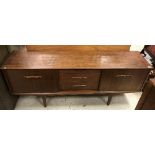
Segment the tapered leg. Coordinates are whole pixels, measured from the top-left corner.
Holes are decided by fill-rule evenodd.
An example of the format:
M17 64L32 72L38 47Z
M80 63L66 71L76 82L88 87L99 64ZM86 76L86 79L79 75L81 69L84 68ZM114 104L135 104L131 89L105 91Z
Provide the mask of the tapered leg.
M46 96L42 96L43 103L44 107L47 107L46 98Z
M109 96L108 94L108 98L107 105L109 105L111 101L112 97L111 93Z

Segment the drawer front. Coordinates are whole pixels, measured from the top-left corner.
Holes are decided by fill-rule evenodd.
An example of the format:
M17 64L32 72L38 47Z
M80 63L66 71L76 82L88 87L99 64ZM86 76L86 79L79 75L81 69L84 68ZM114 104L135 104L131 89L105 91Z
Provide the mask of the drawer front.
M58 89L58 71L54 70L38 70L40 69L26 70L28 69L23 70L17 69L19 70L4 70L5 77L7 78L7 81L9 85L10 90L14 93L41 93L52 92L56 92Z
M59 75L59 84L60 90L97 90L98 88L100 74L100 70L60 70Z
M149 71L148 70L138 69L140 70L136 69L132 70L133 69L122 69L118 70L113 69L109 70L103 70L102 72L100 84L100 88L99 89L103 91L141 91L141 90L146 79L148 75Z

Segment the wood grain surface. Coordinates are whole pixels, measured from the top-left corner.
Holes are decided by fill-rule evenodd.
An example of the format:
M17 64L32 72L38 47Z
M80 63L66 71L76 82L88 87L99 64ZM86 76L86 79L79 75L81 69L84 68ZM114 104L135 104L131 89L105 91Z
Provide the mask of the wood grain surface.
M80 50L81 51L108 51L106 52L111 51L117 51L115 52L123 51L125 52L130 50L130 45L28 45L26 47L28 52L29 51L54 51L52 50L57 51L67 51L76 52Z
M57 51L31 52L22 51L20 52L13 52L10 56L5 62L2 66L2 69L122 69L120 68L133 69L131 68L138 69L150 69L151 67L147 62L139 53L135 52L116 52L96 51L91 51L87 52L79 50L78 52L65 51L61 51L57 52Z

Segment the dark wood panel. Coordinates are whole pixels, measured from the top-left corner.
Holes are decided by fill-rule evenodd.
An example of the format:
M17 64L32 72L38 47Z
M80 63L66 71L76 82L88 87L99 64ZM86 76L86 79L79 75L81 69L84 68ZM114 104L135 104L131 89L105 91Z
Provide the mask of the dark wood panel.
M11 91L14 93L33 93L50 92L54 92L58 91L58 71L56 70L5 70L4 73Z
M136 110L155 110L155 79L151 79L147 84L138 103L136 107Z
M102 73L100 86L100 90L107 91L141 91L143 84L144 83L149 72L146 70L128 70L130 69L124 70L116 70L112 69L110 70L103 70Z
M141 53L145 55L145 52L147 52L150 55L151 58L151 61L155 69L155 45L145 45L144 49L142 51ZM146 51L144 52L144 51Z
M80 51L76 52L72 52L68 51L68 52L64 51L58 52L55 51L51 52L14 52L7 60L2 67L2 69L113 69L111 68L118 69L124 69L122 68L131 69L144 69L142 68L148 69L152 68L147 62L139 53L133 52L125 52L127 53L121 52L103 52L99 51L91 52L92 51L85 53L87 52Z
M100 70L60 70L59 76L59 80L60 90L97 90L98 88L99 81L100 75Z
M148 51L149 50L151 52L154 57L155 57L155 45L150 45L146 47Z
M13 96L13 95L9 93L7 85L6 85L4 77L1 70L0 71L0 110L10 110L15 108L16 102L18 98L18 96ZM4 45L0 45L0 67L1 65L6 59L9 55L9 53L7 48L8 47Z

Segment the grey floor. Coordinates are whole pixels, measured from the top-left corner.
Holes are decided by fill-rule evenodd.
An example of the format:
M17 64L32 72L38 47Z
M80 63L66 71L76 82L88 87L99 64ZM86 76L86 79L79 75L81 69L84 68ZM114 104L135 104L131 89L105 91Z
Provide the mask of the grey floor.
M32 96L22 96L18 99L17 103L16 110L58 110L101 110L99 109L106 110L134 110L136 106L141 95L140 91L136 93L129 93L118 95L113 96L111 103L108 107L106 104L107 98L107 96L75 96L55 97L47 97L47 108L43 107L42 103L42 99L40 97Z

